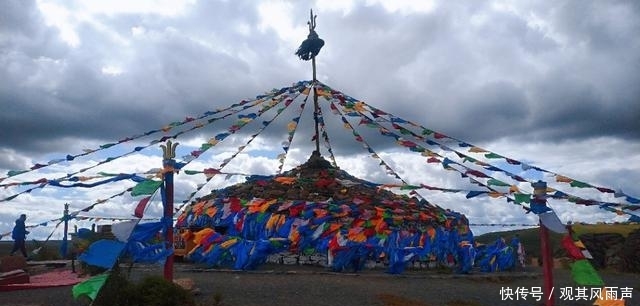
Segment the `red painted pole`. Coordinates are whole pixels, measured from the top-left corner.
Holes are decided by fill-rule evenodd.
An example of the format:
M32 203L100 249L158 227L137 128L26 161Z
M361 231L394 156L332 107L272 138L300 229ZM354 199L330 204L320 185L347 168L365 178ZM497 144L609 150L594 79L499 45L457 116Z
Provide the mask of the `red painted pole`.
M539 234L541 245L541 254L543 261L543 277L544 281L543 286L543 293L545 301L545 306L554 306L553 283L553 257L549 240L549 231L540 220ZM531 202L540 205L546 205L546 196L547 186L546 182L540 181L531 184L534 188L534 197Z
M169 139L165 145L161 145L163 152L163 180L164 192L163 211L164 209L163 220L167 223L165 237L165 248L173 250L174 246L173 231L174 192L173 176L175 169L175 149L178 143L173 143ZM174 257L172 252L166 259L164 267L164 278L169 281L173 282L174 262Z
M174 160L170 159L171 160L164 160L164 176L165 192L164 215L165 222L168 222L165 240L166 247L173 249L173 201L174 196L173 183L173 168ZM172 253L166 259L164 267L164 277L166 280L173 281L173 271L174 257Z
M545 306L554 306L553 289L553 259L550 245L549 244L549 233L547 228L540 222L540 229L539 229L541 244L541 250L543 261L543 273L544 283L543 292L546 299Z

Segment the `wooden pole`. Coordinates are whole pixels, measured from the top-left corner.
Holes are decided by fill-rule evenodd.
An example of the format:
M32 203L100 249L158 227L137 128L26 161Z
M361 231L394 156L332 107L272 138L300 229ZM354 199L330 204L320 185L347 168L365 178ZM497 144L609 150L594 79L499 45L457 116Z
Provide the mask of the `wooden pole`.
M319 108L317 91L316 86L316 78L315 61L315 57L312 58L313 72L313 86L314 112L315 134L315 149L318 153L319 155L320 151L320 144L319 123L319 112L320 112Z
M173 221L174 199L174 189L173 178L175 162L175 150L178 143L173 143L169 139L165 145L161 145L163 152L163 184L164 188L163 207L163 221L166 222L165 243L165 247L172 250L174 241L173 236ZM169 281L173 282L174 258L173 253L166 258L164 269L164 278Z
M64 249L61 249L61 255L65 260L67 257L67 250L66 243L68 240L68 231L69 211L69 204L65 202L64 207L63 217L64 221L64 234L63 238L64 244Z
M553 285L553 257L549 240L549 231L540 220L539 234L541 245L541 254L543 262L543 293L545 301L545 306L554 306ZM546 205L546 198L547 186L546 182L540 181L532 184L534 191L534 196L531 202L540 205Z
M319 123L319 110L318 97L316 87L317 78L316 77L316 60L315 55L312 58L312 79L314 99L314 112L315 134L315 150L320 154L320 144ZM310 14L309 29L310 32L314 31L316 25L315 21L315 17L313 14L312 10L310 10Z

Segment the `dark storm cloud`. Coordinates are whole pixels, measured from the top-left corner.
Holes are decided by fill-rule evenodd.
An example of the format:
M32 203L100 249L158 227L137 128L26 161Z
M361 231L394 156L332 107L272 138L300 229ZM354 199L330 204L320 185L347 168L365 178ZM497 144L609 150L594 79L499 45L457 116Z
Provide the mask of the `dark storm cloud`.
M429 14L404 16L383 13L381 7L364 7L355 9L341 19L331 21L328 27L349 24L340 30L328 29L330 54L331 61L351 57L354 65L335 65L328 74L331 84L339 84L350 89L350 93L384 109L393 109L397 114L454 136L472 141L485 141L496 137L533 136L554 141L601 136L639 138L640 93L634 84L639 82L637 70L640 61L637 6L627 2L618 2L599 16L604 4L584 6L568 2L552 9L532 7L518 15L508 10L499 11L484 7L451 7L445 4ZM537 26L521 17L535 15L547 23ZM622 20L614 19L616 12L624 13ZM575 7L580 11L589 10L583 14L572 14Z
M3 146L24 151L60 151L71 146L60 139L64 137L74 140L93 138L103 141L109 141L159 127L172 121L234 103L244 98L250 98L278 84L272 80L286 79L285 75L259 80L259 74L244 60L220 51L235 38L224 24L214 24L208 20L221 20L241 7L217 5L216 10L206 9L201 11L214 12L220 16L199 16L194 20L153 19L145 23L146 17L127 16L113 19L108 16L99 16L117 35L129 40L132 27L141 26L144 32L138 39L131 39L127 45L107 34L101 29L88 23L82 24L77 29L82 44L75 50L67 49L61 58L51 58L50 41L58 39L56 46L63 46L56 31L46 26L33 3L25 2L25 7L19 7L12 2L5 2L7 16L30 14L39 18L10 18L5 22L11 25L3 28L3 46L2 61L8 63L4 66L0 100L3 106L0 128L3 132ZM184 34L199 26L199 22L210 27L211 36L202 38L223 37L220 41L213 41L211 47ZM249 43L270 53L269 40L275 41L271 32L258 39L250 39ZM121 75L113 76L102 73L102 67L114 65L124 70ZM256 22L250 17L246 22L253 26ZM26 20L34 20L33 24L19 24ZM30 51L36 45L39 52ZM36 82L26 82L36 77ZM41 35L33 35L41 32L49 32Z

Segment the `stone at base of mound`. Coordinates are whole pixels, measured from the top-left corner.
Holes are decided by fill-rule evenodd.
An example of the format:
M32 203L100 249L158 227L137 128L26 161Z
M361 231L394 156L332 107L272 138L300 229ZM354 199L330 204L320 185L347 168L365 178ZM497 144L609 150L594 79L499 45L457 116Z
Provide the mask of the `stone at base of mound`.
M196 295L200 293L200 289L195 286L195 282L192 279L188 278L179 278L173 280L173 283L190 292L193 294L197 294Z
M0 286L6 285L19 284L25 284L30 282L30 280L29 276L24 270L20 269L0 273Z
M25 258L21 256L5 256L1 258L0 259L0 272L7 272L20 269L25 270L27 266L27 263Z
M315 266L327 268L330 267L327 255L316 253L309 255L305 255L288 252L279 252L281 253L272 254L267 257L266 263L290 266L300 265L303 266ZM417 260L406 263L405 267L409 269L423 270L438 269L438 263L432 260L420 261ZM377 260L367 259L364 264L364 269L383 269L388 268L388 262L381 260Z

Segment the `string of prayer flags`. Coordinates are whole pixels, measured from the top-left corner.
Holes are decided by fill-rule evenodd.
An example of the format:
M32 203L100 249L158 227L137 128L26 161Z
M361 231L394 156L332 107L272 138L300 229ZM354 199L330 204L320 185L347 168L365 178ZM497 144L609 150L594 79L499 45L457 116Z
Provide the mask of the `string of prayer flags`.
M566 234L562 239L561 244L572 261L570 264L572 278L578 285L585 286L593 286L602 287L601 292L596 296L597 298L594 305L609 306L625 305L624 299L608 293L604 282L589 260L593 258L582 242L574 237L574 233L570 226L567 226L565 230Z
M395 138L397 143L405 147L409 148L410 151L419 152L425 152L428 154L442 157L438 154L432 151L426 149L412 142L404 140L402 137L393 133L379 124L378 122L373 125L376 126L381 135ZM461 173L463 177L467 177L471 175L482 178L491 178L491 177L477 170L471 169L461 164L453 162L453 161L445 157L443 157L442 166L443 164L444 169L457 171ZM487 194L494 197L503 194L488 185L483 183L478 180L470 178L471 182L485 187L490 191ZM356 132L351 124L342 116L340 117L347 128L352 130L352 134L356 135L356 141L363 142L362 137ZM353 103L348 103L341 99L339 105L343 108L343 111L349 111L352 107ZM459 165L465 169L464 172L449 166L449 164L454 164ZM418 139L424 139L407 130L408 131L402 134L409 134L413 135ZM369 122L373 122L365 114L359 114ZM388 120L392 122L404 122L406 121L397 119L395 120ZM364 143L363 146L372 152L368 144ZM513 201L508 196L506 201ZM378 117L380 120L385 121L385 119ZM340 115L340 111L335 107L334 107L338 112ZM329 102L333 105L333 100ZM395 128L399 127L396 123ZM372 156L377 157L377 154Z
M54 159L46 164L37 164L33 166L28 170L13 170L8 172L8 177L0 178L0 182L9 177L11 177L26 173L66 161L71 161L79 157L87 155L113 147L122 143L131 141L157 133L161 131L166 132L175 127L206 118L218 113L230 110L248 103L252 101L243 101L239 103L233 104L226 108L214 111L209 111L196 118L186 117L182 122L174 122L159 129L152 130L141 134L124 138L115 143L111 143L100 145L98 149L84 149L83 153L74 155L69 154L63 159ZM137 147L132 151L119 156L108 158L102 162L98 163L96 166L112 161L116 159L130 154L134 152L138 152L149 146L168 139L177 137L180 134L177 134L172 137L164 137L159 140L150 141L149 145L141 147ZM191 130L205 126L198 122ZM94 167L90 167L82 170L76 173L83 172ZM68 177L76 174L71 174L66 176ZM59 178L60 181L65 178Z
M287 126L288 128L288 135L287 140L282 142L282 147L285 154L278 155L279 166L278 164L278 173L281 173L284 165L285 160L297 129L299 121L304 111L309 94L307 93L305 97L299 107L297 115L292 120Z
M503 156L434 131L428 129L375 108L363 102L350 97L321 84L325 88L325 92L332 92L332 98L327 98L331 103L333 99L338 100L346 113L357 112L362 117L359 121L359 125L364 125L378 128L381 135L394 137L400 145L406 146L412 151L425 152L429 151L392 133L387 129L378 124L382 122L389 121L394 129L398 130L401 135L411 135L418 140L437 146L442 150L454 152L466 161L470 161L487 170L501 172L519 182L528 182L523 177L482 161L475 159L444 144L445 143L458 143L459 147L467 148L469 152L482 154L484 158L491 160L501 159L511 165L520 165L524 171L530 169L558 176L558 174L512 159ZM595 200L589 200L574 196L569 197L577 204L590 205L599 205L604 209L610 210L610 206L633 209L628 205L639 204L640 200L624 194L625 200L631 204L611 203L605 203ZM571 179L560 177L559 180L566 180L572 188L594 188L603 193L613 193L612 189L601 187ZM481 178L486 178L487 174L476 170L472 170L467 173L462 173L464 178L472 175ZM407 124L421 129L421 135L416 134L400 125ZM491 180L485 185L490 186L502 186L501 181ZM376 120L370 120L363 112L368 110ZM453 170L448 163L444 163L445 170ZM437 162L438 158L429 158L428 163ZM426 139L424 135L432 136L434 140ZM493 195L499 195L498 191L489 191ZM331 107L332 111L337 112L335 105ZM359 106L356 111L355 106L357 102ZM508 197L507 201L514 201ZM345 123L345 127L349 128Z
M201 127L205 125L196 125L193 127L185 131L181 131L172 136L164 136L161 138L156 140L152 140L148 145L140 147L136 147L134 150L117 156L109 157L103 160L88 167L81 169L77 171L58 178L43 181L40 185L26 190L14 195L8 197L4 199L0 199L0 202L9 201L15 198L20 195L31 192L36 189L43 188L51 182L61 181L99 166L105 164L132 154L136 152L140 151L152 145L165 141L169 139L176 139L180 135ZM203 151L195 151L191 154L197 157ZM209 119L208 124L209 124L220 118L215 118L213 119ZM244 106L241 110L245 109L253 105L247 105L249 106ZM223 118L233 113L233 112L222 117ZM178 163L180 166L185 165L182 163ZM25 171L23 171L18 174L25 173ZM104 147L110 147L110 145Z
M381 158L379 156L361 136L353 127L349 121L343 116L341 111L338 110L339 115L344 124L345 128L351 130L352 134L357 141L366 149L373 155L369 155L378 160L380 165L384 167L386 171L386 173L392 175L397 179L401 181L406 184L406 183L387 163ZM333 104L333 102L330 103Z
M233 134L248 123L256 119L283 101L284 101L284 106L277 109L275 114L271 119L264 121L261 128L249 138L245 145L241 146L228 158L224 160L218 167L218 169L222 169L234 158L240 153L262 132L288 107L290 106L292 102L296 99L299 93L295 93L295 97L291 98L287 95L280 96L272 98L269 102L264 105L258 114L245 117L241 124L238 124L236 129L230 130ZM183 200L183 204L175 211L177 212L197 194L212 179L214 175L210 175L206 180L204 184L198 185L196 189L189 195L187 199ZM215 138L221 141L230 135L227 133L222 136L220 134ZM213 146L208 146L208 149Z
M317 113L319 124L319 128L323 139L323 143L329 154L329 156L332 166L337 167L337 163L331 145L324 121L324 119L321 107L318 107L318 115Z

